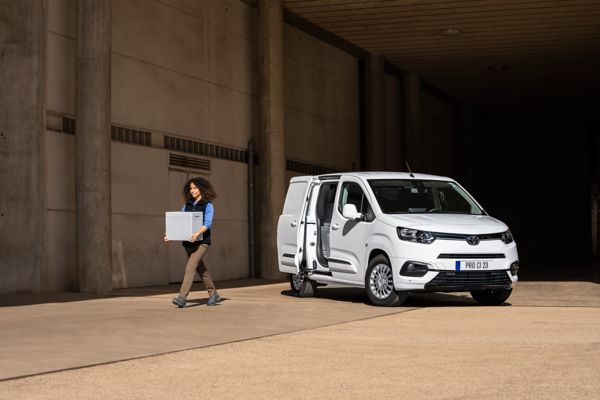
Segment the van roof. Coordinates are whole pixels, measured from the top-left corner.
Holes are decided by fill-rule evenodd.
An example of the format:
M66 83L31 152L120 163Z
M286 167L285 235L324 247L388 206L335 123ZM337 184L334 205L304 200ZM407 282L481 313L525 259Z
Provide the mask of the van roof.
M430 180L453 181L453 179L446 177L427 174L413 173L412 178L409 172L394 172L372 171L360 171L356 172L348 172L328 174L315 176L321 179L333 178L333 179L345 176L352 176L367 179L411 179Z

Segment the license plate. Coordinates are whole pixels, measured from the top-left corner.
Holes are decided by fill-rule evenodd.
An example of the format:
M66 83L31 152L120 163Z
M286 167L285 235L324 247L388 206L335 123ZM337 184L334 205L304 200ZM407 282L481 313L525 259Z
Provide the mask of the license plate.
M455 261L455 271L468 270L487 270L492 268L493 261L477 260L466 260L462 261Z

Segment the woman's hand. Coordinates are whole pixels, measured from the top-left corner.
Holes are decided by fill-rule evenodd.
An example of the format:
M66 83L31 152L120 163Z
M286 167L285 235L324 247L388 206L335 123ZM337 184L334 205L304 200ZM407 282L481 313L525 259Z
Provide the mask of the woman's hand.
M195 232L191 237L189 241L191 242L195 242L197 239L198 241L198 239L201 234L201 232L199 231L197 232Z
M166 232L164 235L164 242L169 242L170 240L168 238Z

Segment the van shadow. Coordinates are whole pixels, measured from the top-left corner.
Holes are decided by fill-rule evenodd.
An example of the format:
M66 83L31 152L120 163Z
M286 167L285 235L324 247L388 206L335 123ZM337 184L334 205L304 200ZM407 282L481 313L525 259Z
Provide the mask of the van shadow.
M421 308L438 307L464 307L481 306L467 293L415 293L408 296L407 300L400 306L405 307L417 307ZM318 287L316 297L324 299L336 301L367 304L371 305L363 288L334 287ZM297 297L290 290L280 292L283 296ZM510 303L504 303L503 306L510 306Z
M369 304L367 297L363 289L355 288L340 287L336 288L322 287L318 287L317 292L315 297L325 299L345 302ZM299 297L294 295L291 290L286 290L281 292L282 295L292 297Z
M416 293L410 295L403 305L407 307L418 307L422 308L439 307L479 307L483 306L478 303L467 293ZM511 303L506 302L499 306L511 306Z

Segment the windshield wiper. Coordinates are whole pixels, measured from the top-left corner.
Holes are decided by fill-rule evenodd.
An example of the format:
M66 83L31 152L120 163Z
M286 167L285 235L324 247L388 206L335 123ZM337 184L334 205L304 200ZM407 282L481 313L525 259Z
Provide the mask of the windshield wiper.
M435 213L454 214L463 214L472 215L476 215L478 214L473 214L469 212L459 211L441 210L443 209L441 209L434 208L427 211L429 213Z

